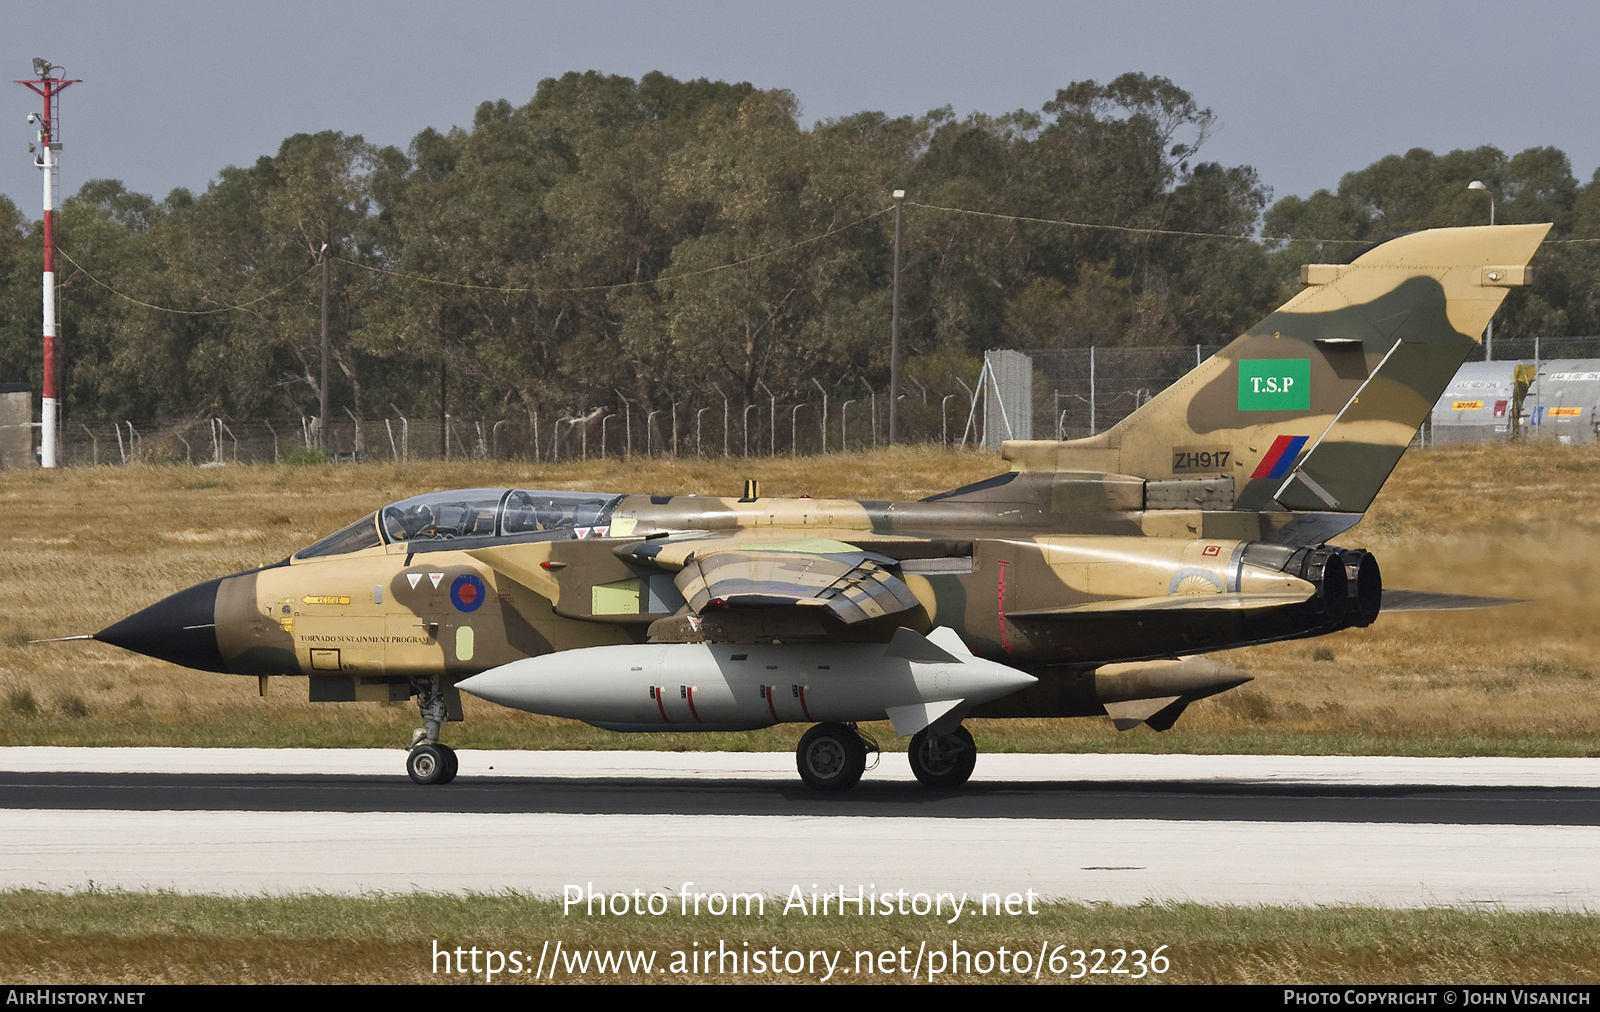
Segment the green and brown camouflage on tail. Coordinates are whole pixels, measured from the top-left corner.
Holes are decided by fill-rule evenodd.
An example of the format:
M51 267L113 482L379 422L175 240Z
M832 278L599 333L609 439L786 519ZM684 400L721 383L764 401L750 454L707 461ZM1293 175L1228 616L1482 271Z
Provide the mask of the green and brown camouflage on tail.
M1527 283L1527 263L1551 226L1542 224L1427 230L1385 241L1345 265L1308 265L1301 270L1305 290L1110 430L1094 437L1065 442L1018 441L1005 444L1005 455L1021 471L1089 471L1128 475L1152 481L1189 477L1231 478L1233 510L1364 512L1448 383L1478 340L1509 288Z

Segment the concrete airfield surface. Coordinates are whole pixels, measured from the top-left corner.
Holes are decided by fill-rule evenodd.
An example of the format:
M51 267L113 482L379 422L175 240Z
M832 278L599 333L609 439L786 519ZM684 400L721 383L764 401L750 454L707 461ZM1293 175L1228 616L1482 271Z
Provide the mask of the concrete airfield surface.
M794 888L1023 893L1057 899L1135 903L1148 899L1226 904L1369 904L1394 907L1461 906L1513 909L1600 909L1600 763L1584 759L1129 755L983 755L973 782L957 792L929 792L913 781L903 756L888 752L854 792L821 796L800 785L788 753L713 753L461 751L461 779L446 787L418 788L400 774L397 750L14 748L0 749L0 801L8 845L0 851L0 887L63 890L89 888L224 893L514 890L559 896L571 884L615 891L756 891L782 895Z

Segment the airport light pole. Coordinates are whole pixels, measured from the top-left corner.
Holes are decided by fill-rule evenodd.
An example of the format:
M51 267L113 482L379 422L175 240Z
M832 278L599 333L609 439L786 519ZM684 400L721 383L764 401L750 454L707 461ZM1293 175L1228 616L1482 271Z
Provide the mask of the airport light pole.
M1495 226L1495 201L1493 192L1482 181L1474 180L1468 184L1468 189L1472 191L1480 191L1486 193L1489 197L1491 206L1490 211L1490 226ZM1485 339L1486 361L1492 361L1493 322L1492 317L1486 328Z
M891 321L890 405L888 442L892 446L896 444L898 433L898 397L900 352L899 337L900 273L903 212L903 202L907 191L901 189L893 191L892 195L895 202L895 229Z
M36 79L15 81L43 97L43 114L29 114L28 121L39 125L35 143L29 143L29 150L36 155L34 163L41 171L43 179L43 373L42 378L40 464L45 468L57 467L57 406L55 344L57 333L54 266L53 184L62 146L54 125L58 118L59 92L77 80L51 75L59 69L46 60L37 57L32 60Z

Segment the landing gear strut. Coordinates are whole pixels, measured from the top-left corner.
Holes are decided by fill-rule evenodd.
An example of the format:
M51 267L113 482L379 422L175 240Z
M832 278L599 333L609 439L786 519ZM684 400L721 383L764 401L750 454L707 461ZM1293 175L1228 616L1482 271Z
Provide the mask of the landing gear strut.
M975 766L977 752L974 740L965 728L959 726L948 735L933 737L925 730L913 736L909 751L910 764L917 779L930 788L947 789L958 787L969 779Z
M413 680L424 727L416 729L406 763L407 774L418 785L448 784L456 777L459 767L457 755L452 748L439 742L440 725L446 720L447 709L440 678L433 678Z
M802 738L796 750L798 771L805 783L813 789L823 791L844 791L854 786L865 771L869 743L854 726L838 723L823 723L811 728Z

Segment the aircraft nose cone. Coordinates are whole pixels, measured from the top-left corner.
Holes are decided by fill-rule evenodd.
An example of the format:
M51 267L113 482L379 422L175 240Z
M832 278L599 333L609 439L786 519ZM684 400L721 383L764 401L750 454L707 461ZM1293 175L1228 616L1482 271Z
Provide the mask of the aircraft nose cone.
M94 634L96 640L195 669L222 672L229 671L217 645L215 606L221 578L194 586L170 596Z

